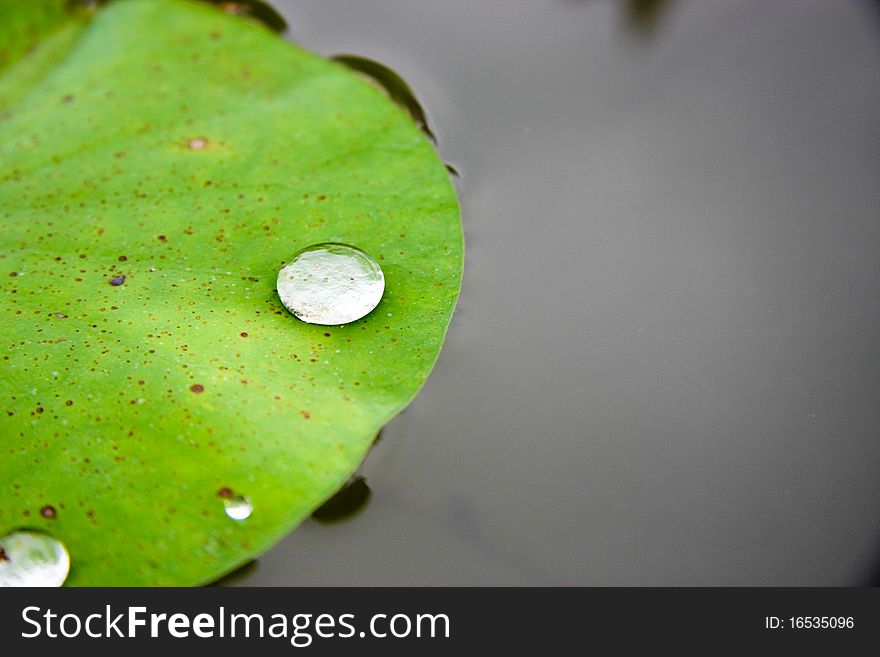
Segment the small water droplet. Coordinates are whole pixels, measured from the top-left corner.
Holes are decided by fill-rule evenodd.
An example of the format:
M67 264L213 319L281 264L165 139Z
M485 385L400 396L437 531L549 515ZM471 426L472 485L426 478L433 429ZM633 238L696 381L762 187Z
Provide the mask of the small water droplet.
M60 587L66 579L70 568L70 558L65 546L59 541L45 534L31 531L17 531L0 538L0 587Z
M227 516L232 519L240 521L249 518L253 511L253 507L250 501L246 496L237 495L229 498L224 498L224 506Z
M57 511L53 506L49 505L44 505L40 510L40 515L47 519L53 519L57 517Z
M188 147L193 150L199 150L203 149L207 147L208 143L207 139L200 137L196 137L198 138L193 138L188 141Z
M335 243L323 243L307 247L295 254L291 262L280 270L277 281L277 291L284 306L295 316L304 322L325 325L341 325L358 320L373 310L381 300L385 285L383 272L376 261L363 251L350 245Z

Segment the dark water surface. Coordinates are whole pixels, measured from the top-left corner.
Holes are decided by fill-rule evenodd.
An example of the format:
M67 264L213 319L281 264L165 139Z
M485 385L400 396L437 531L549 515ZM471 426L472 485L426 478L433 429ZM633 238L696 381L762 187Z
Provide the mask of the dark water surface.
M288 21L290 38L324 55L351 53L380 61L398 72L423 100L442 155L460 171L468 259L461 301L436 370L412 406L388 426L361 471L372 491L363 509L344 522L305 524L230 583L241 585L390 585L394 584L845 585L869 583L880 571L880 10L875 3L837 0L674 1L652 13L644 3L578 0L291 0L274 3Z

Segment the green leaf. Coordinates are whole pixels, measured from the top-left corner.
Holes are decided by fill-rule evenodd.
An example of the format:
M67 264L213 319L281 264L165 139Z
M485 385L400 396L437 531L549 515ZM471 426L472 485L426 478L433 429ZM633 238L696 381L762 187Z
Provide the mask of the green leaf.
M457 199L441 160L411 120L378 90L342 67L298 49L253 20L229 16L209 4L174 0L125 0L108 4L89 19L69 14L44 21L41 11L64 3L2 3L0 38L14 21L20 34L44 36L34 50L17 46L0 78L0 380L0 536L21 528L40 529L63 541L71 553L70 585L188 585L208 582L255 557L292 529L345 482L382 426L408 403L425 380L439 351L457 297L462 267L462 235ZM327 241L350 242L377 258L385 273L386 293L378 308L365 318L342 328L302 324L283 308L274 289L277 271L300 247ZM255 511L243 522L226 517L222 495L247 495ZM55 517L40 513L49 504Z
M32 0L25 2L18 0L0 0L0 10L2 18L0 25L0 71L18 60L28 51L34 48L41 39L72 18L66 9L67 5L65 0Z

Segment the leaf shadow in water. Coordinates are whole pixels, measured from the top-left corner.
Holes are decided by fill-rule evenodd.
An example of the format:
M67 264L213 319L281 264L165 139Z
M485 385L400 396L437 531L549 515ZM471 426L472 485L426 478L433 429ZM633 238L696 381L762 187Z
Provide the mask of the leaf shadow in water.
M628 32L646 40L654 37L663 18L668 12L673 0L618 0L618 6L622 7L623 24ZM583 0L567 0L581 5L586 4Z
M226 13L231 15L249 17L262 23L275 32L284 32L287 28L287 24L284 18L270 4L257 0L200 0L214 5ZM67 0L67 10L76 11L92 11L114 0Z
M270 4L256 0L238 0L234 1L226 0L202 0L217 6L226 13L237 16L244 16L257 20L276 32L284 32L287 28L287 24L285 20Z
M256 569L259 562L255 559L244 564L238 568L207 585L211 587L222 587L237 583L252 574Z
M395 72L383 64L364 57L346 54L332 56L331 59L364 76L370 82L377 86L387 94L391 100L404 109L421 130L436 144L437 140L430 128L423 107L408 84Z
M624 20L630 31L646 38L651 38L657 33L658 27L664 15L668 13L672 0L625 0L624 5Z
M363 511L372 496L372 492L363 476L357 475L350 480L336 493L317 509L313 512L311 518L321 524L331 524L348 520Z

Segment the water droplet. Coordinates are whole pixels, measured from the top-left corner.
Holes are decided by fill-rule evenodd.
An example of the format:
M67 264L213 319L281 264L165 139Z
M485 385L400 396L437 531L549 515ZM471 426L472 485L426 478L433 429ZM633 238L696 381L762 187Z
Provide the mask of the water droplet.
M384 275L377 262L370 256L358 248L349 245L334 243L324 243L307 247L295 254L291 262L280 270L277 281L277 291L282 302L289 311L304 322L325 325L340 325L349 323L364 317L378 305L384 292Z
M19 531L0 537L0 587L60 587L67 578L70 565L69 555L64 545L59 541L45 534L31 531Z
M208 143L207 139L201 137L197 137L189 140L187 145L190 149L195 150L199 150L203 149L207 147Z
M246 496L237 495L230 498L224 498L224 506L227 516L234 520L240 521L249 518L253 511L253 507L250 501Z

